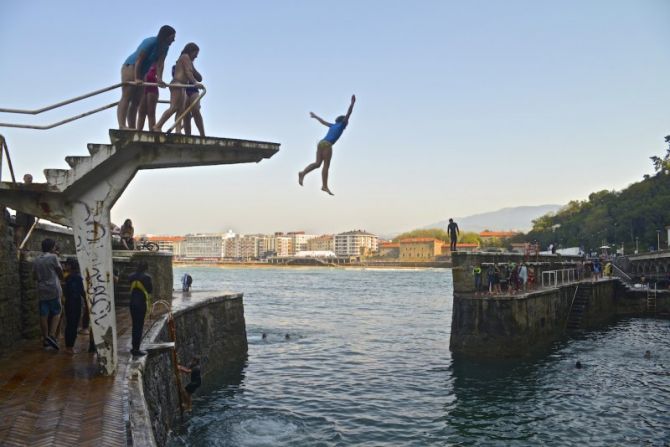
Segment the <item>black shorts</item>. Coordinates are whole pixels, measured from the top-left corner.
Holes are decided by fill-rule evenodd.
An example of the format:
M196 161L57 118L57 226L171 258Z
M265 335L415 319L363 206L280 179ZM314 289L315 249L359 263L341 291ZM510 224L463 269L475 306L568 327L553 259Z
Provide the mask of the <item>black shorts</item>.
M191 382L185 386L185 390L190 394L191 394L200 387L200 383Z

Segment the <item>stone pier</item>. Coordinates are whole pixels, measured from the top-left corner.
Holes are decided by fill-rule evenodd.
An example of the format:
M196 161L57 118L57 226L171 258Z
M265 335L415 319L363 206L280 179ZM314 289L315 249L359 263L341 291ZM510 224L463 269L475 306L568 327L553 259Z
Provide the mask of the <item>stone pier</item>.
M526 262L536 268L538 278L542 272L574 268L578 259L556 256L543 256L531 259L515 254L466 254L457 253L452 258L453 265L454 291L450 344L450 348L454 355L481 358L506 358L523 357L544 349L567 333L569 316L575 311L574 303L580 294L579 323L582 329L596 328L622 316L650 316L648 301L651 291L633 288L623 283L617 278L594 281L589 277L583 280L574 280L548 287L537 287L525 293L495 295L475 294L473 270L474 265L502 264ZM670 293L666 291L656 291L653 315L667 315L670 310ZM486 268L483 268L482 279L486 285Z

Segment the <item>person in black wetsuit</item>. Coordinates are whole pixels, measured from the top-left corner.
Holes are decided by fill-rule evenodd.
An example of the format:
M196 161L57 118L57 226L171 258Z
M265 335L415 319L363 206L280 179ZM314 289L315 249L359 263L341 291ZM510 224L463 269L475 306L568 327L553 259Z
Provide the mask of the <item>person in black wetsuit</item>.
M86 297L83 281L80 271L79 265L76 259L68 259L66 266L68 274L63 288L63 292L65 299L65 314L66 320L65 337L66 353L75 354L74 345L76 340L78 327L81 314L82 304Z
M146 351L141 351L140 347L145 316L147 309L150 304L150 295L153 291L152 278L145 272L149 269L146 261L139 261L135 272L129 276L131 294L130 305L130 310L132 322L132 347L131 354L134 356L141 356L146 355Z
M447 232L450 238L450 251L452 252L456 251L456 245L459 233L459 229L457 223L454 222L452 218L450 218L449 223L447 228Z
M191 395L200 387L202 382L201 377L200 361L199 357L194 356L191 361L189 367L185 367L181 365L178 365L178 369L182 372L191 374L190 381L183 389L186 391L185 396L186 398L184 404L185 408L187 411L191 410L192 400Z

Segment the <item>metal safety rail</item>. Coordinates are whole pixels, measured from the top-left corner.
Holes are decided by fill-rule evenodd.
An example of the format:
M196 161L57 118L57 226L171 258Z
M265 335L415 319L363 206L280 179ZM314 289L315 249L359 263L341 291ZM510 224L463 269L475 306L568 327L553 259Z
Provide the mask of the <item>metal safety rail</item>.
M67 105L125 86L132 86L143 87L150 86L184 88L197 88L202 90L197 97L192 103L181 115L176 118L175 123L166 132L171 132L176 126L200 101L206 95L206 89L203 85L197 86L190 84L163 84L143 82L141 83L128 83L120 83L101 89L67 100L38 109L31 110L25 109L0 108L0 113L26 114L35 115ZM112 103L66 119L60 121L55 123L41 126L37 125L18 124L8 123L0 123L0 127L23 128L41 130L47 130L82 118L116 106L118 105L119 101Z
M576 269L562 269L558 270L547 270L542 272L541 284L543 288L546 287L555 287L560 284L564 284L578 281L577 280Z

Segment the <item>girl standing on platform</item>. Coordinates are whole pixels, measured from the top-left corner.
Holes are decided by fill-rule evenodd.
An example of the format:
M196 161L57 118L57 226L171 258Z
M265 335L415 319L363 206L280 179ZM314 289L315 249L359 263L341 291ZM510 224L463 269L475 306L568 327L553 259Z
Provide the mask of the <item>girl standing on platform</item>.
M195 88L203 86L195 77L196 72L193 65L193 60L199 55L199 47L194 43L188 43L184 48L176 64L174 77L171 83L188 84L193 84ZM184 109L185 99L185 89L181 87L170 87L170 106L164 113L158 122L151 130L155 132L160 132L162 127L169 118L176 113L178 117ZM179 123L177 129L181 129Z

